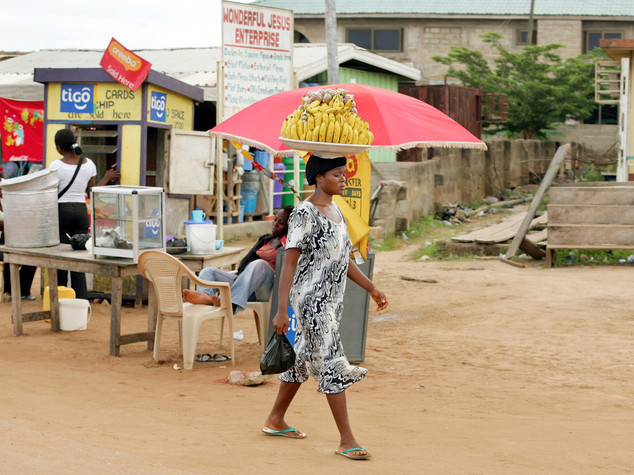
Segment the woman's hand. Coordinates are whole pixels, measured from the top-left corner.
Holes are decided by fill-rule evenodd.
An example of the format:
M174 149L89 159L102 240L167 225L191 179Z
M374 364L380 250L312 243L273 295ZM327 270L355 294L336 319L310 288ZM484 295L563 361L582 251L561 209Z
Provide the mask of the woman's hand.
M104 177L104 181L109 184L121 178L121 173L113 168L110 168L105 172Z
M272 321L274 330L278 334L287 333L289 328L289 318L285 308L282 310L278 311Z
M370 294L371 296L378 306L377 311L379 311L383 310L388 307L388 302L383 292L380 290L375 286L371 289Z

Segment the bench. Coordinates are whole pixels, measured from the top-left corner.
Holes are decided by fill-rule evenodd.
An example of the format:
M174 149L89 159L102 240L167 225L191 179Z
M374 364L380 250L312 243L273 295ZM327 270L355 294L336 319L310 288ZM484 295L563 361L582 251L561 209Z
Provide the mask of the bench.
M546 258L547 267L553 267L556 250L586 249L591 250L634 250L634 182L589 182L582 183L552 186L549 193Z

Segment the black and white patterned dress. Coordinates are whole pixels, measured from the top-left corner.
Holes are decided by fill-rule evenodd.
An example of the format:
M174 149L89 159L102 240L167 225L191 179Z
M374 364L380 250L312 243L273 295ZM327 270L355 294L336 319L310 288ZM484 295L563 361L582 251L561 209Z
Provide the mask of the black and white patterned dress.
M351 365L345 356L339 333L351 246L345 221L339 209L340 223L336 223L325 216L310 201L304 201L294 209L289 219L286 249L299 248L301 252L297 265L289 297L290 304L295 311L298 325L294 347L297 356L295 366L279 376L283 382L305 382L310 375L319 382L318 391L327 394L338 394L366 376L367 369Z

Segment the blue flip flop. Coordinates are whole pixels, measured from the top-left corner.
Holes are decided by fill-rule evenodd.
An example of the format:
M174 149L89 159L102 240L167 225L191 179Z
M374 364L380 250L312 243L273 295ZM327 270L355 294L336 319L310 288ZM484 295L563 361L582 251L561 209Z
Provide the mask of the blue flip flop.
M273 436L279 436L294 439L302 439L306 437L306 434L299 432L294 426L288 429L280 430L274 430L267 427L264 427L262 430L265 434Z
M365 460L370 458L370 455L365 448L360 447L358 448L352 448L342 451L335 451L336 454L343 456L352 460ZM364 452L366 454L358 455L354 455L349 452L357 452L355 451Z

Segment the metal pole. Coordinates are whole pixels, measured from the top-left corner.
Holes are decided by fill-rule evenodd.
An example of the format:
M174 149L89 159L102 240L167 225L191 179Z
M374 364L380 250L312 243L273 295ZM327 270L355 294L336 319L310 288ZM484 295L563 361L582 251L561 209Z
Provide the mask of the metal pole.
M331 84L339 84L339 78L338 47L337 36L336 13L335 4L335 0L325 0L325 14L326 36L327 53L328 59L327 67L328 83Z
M529 19L528 38L528 44L531 45L533 44L533 40L534 20L534 4L535 0L531 0Z

